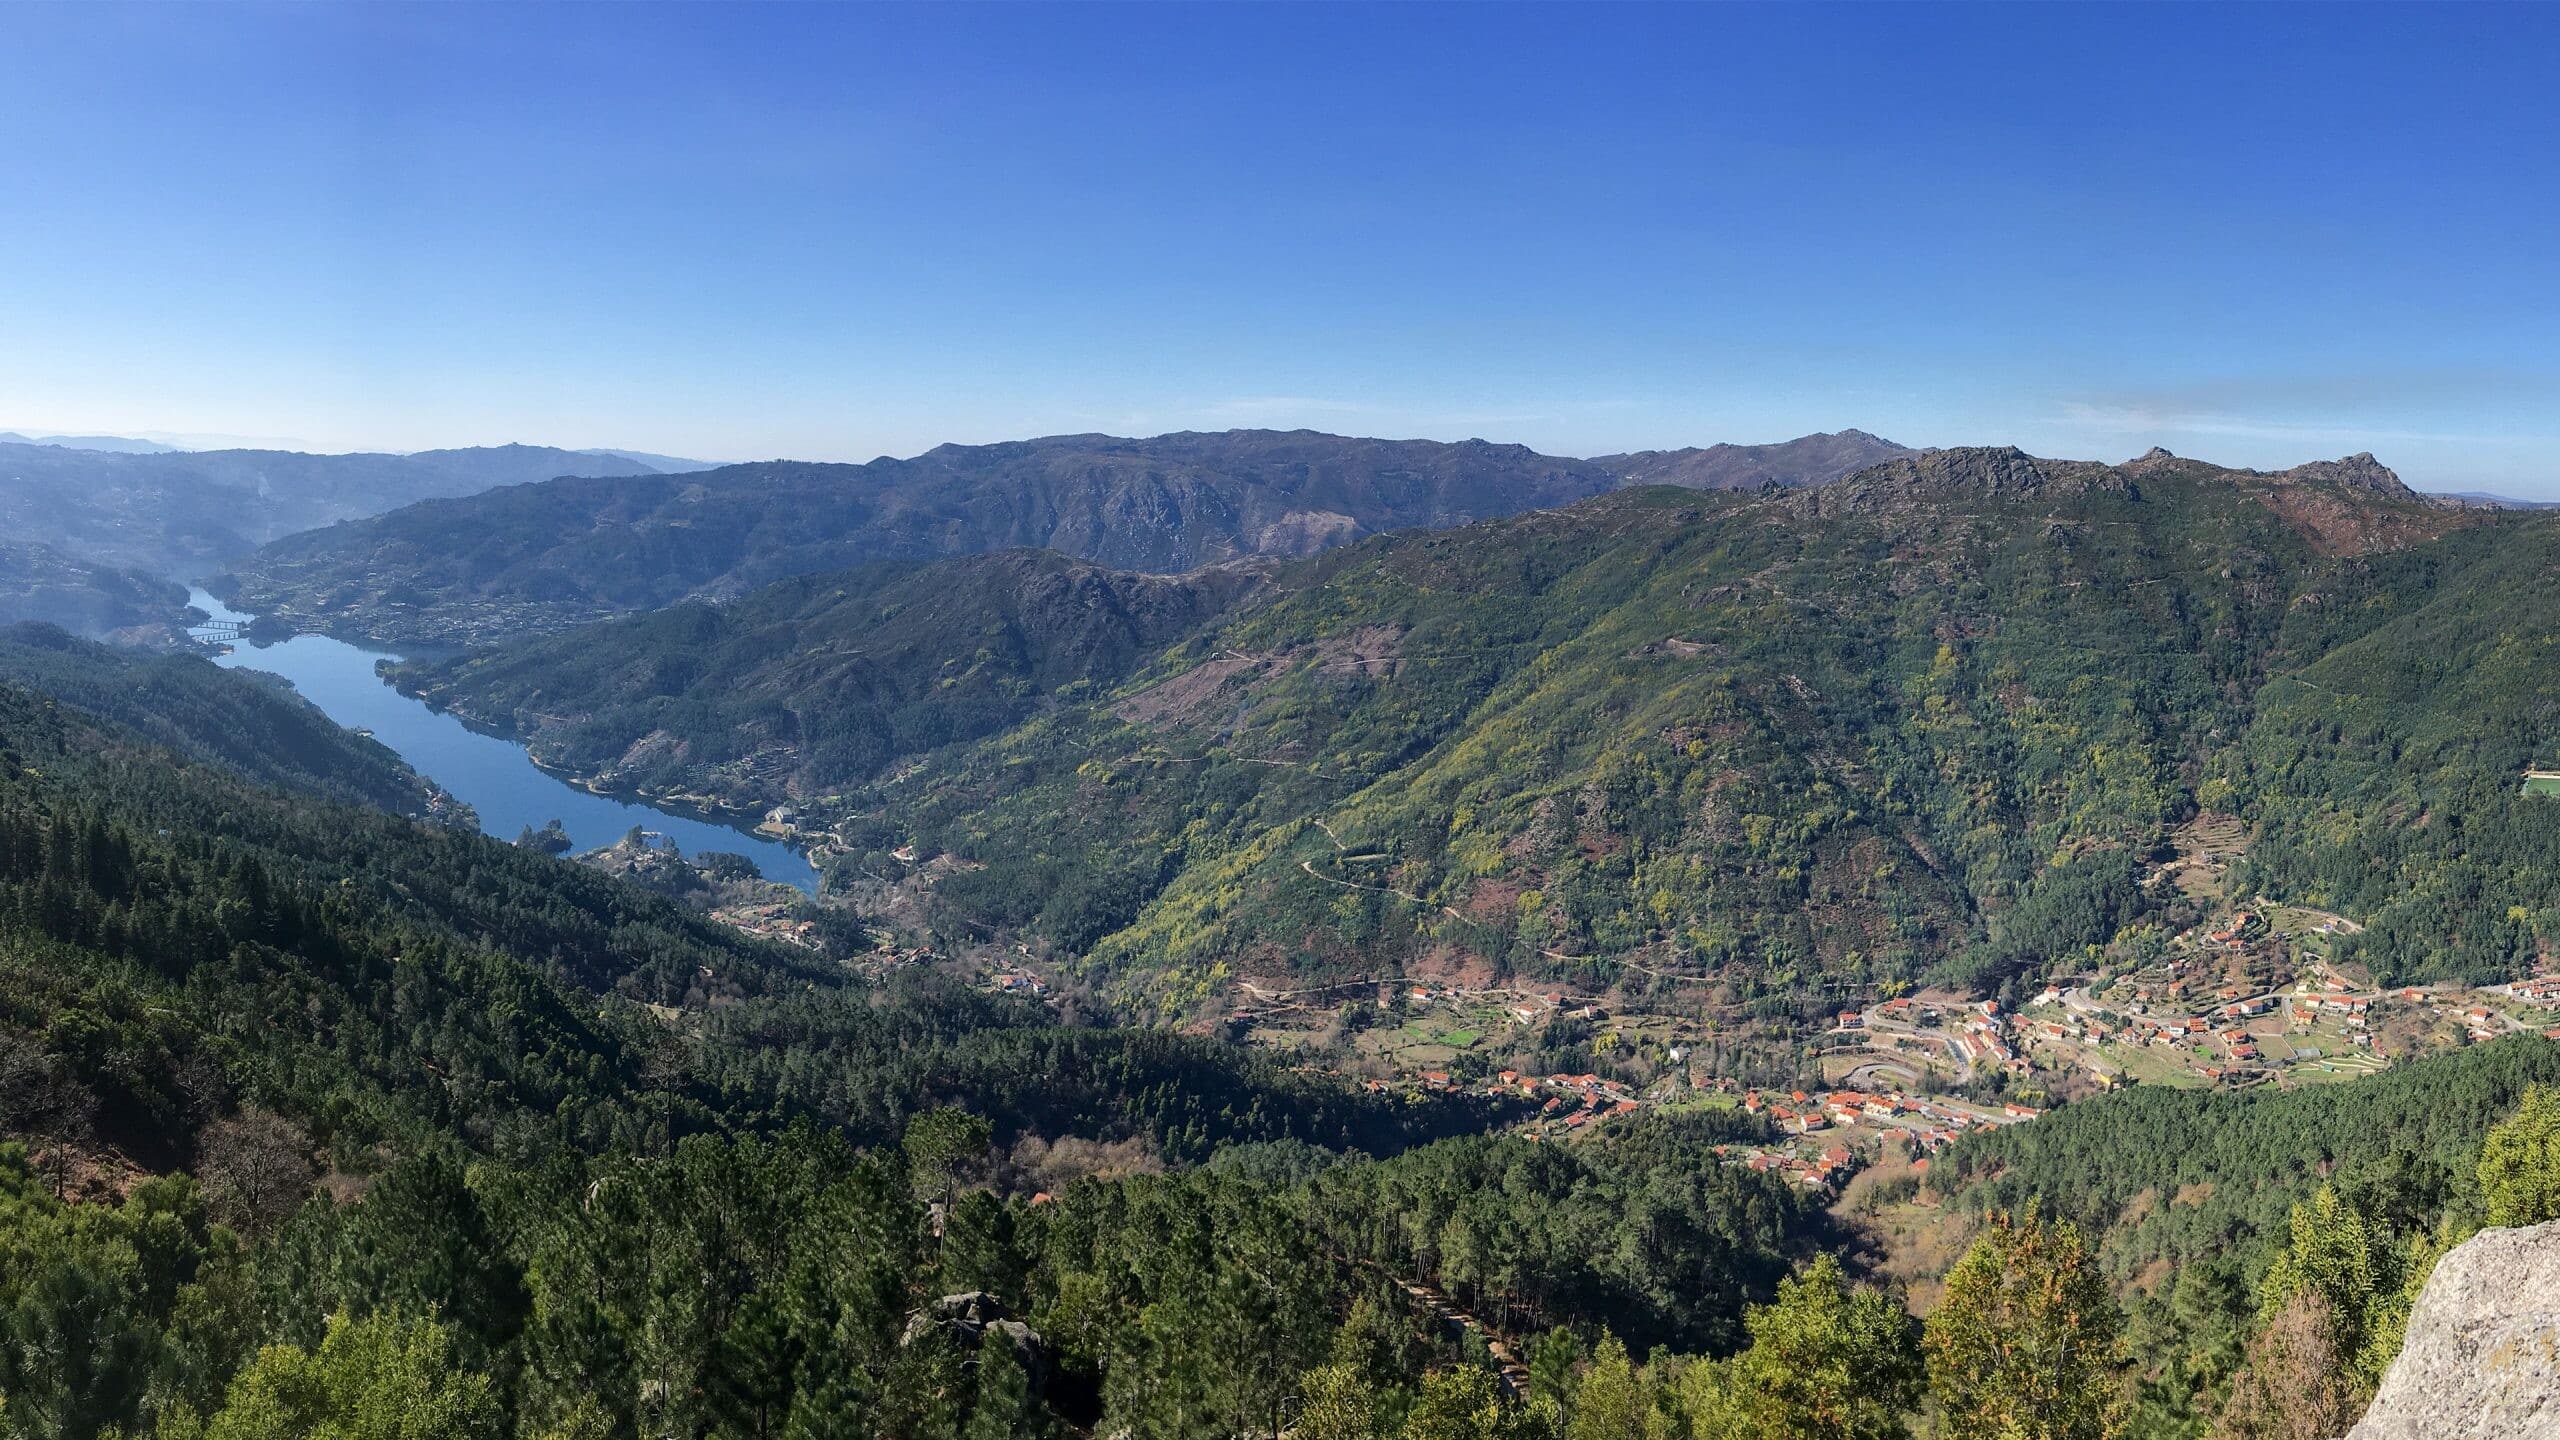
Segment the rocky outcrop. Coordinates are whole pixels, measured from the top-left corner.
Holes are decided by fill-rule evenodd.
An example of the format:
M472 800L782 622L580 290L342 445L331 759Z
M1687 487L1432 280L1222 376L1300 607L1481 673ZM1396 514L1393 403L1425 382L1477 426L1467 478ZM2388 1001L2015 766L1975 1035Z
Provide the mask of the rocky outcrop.
M2560 1435L2560 1221L2529 1228L2488 1230L2451 1251L2438 1265L2413 1312L2405 1346L2385 1377L2374 1402L2347 1440L2543 1440Z
M2362 554L2402 548L2436 537L2464 521L2459 513L2427 503L2370 454L2362 453L2337 460L2312 462L2268 475L2245 471L2245 482L2266 506L2327 554Z
M945 1296L911 1314L899 1344L907 1348L939 1333L968 1355L972 1365L988 1343L1009 1347L1035 1394L1045 1385L1050 1357L1047 1343L1029 1325L1009 1317L1001 1301L986 1291L972 1291Z
M2414 502L2420 498L2392 470L2382 464L2369 452L2360 452L2337 460L2311 462L2277 473L2276 479L2288 481L2324 483Z
M1954 497L2017 500L2102 492L2138 499L2136 487L2125 470L2095 462L2046 459L2029 455L2013 446L1933 450L1879 464L1792 497L1791 506L1808 519L1854 514L1887 515L1911 512Z

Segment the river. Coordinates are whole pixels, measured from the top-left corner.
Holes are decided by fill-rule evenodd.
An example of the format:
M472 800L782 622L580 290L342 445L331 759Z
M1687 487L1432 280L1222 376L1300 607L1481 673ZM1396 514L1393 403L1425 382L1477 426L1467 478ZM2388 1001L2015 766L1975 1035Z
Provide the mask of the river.
M808 858L785 844L716 821L595 794L572 785L534 765L523 745L472 730L458 720L396 690L375 673L375 664L398 656L313 633L265 645L242 640L216 664L277 674L341 726L368 731L415 769L476 810L485 833L512 841L525 829L560 820L578 852L609 845L635 826L666 836L688 855L712 850L740 854L754 861L764 876L814 894L818 876ZM190 602L217 620L247 623L251 617L229 609L205 591L193 590Z

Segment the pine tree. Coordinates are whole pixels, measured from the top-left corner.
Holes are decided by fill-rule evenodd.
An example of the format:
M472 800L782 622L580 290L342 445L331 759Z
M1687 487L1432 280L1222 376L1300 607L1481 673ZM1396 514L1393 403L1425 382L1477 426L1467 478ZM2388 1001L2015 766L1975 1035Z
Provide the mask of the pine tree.
M234 1381L224 1405L204 1428L206 1440L495 1440L503 1430L503 1414L488 1377L459 1369L453 1361L451 1336L437 1324L378 1316L354 1322L342 1314L329 1322L327 1337L315 1353L284 1345L267 1347Z
M2515 1113L2488 1132L2477 1170L2490 1226L2530 1226L2560 1219L2560 1092L2539 1085L2528 1087Z
M2344 1363L2364 1352L2377 1306L2400 1289L2402 1256L2376 1222L2324 1184L2307 1203L2295 1206L2289 1218L2287 1248L2272 1261L2260 1287L2258 1329L2268 1331L2299 1291L2316 1290L2324 1301L2321 1311L2330 1327L2329 1348Z
M1917 1403L1923 1379L1915 1327L1900 1305L1883 1293L1853 1291L1836 1258L1823 1254L1800 1275L1781 1282L1774 1303L1753 1307L1746 1317L1751 1347L1724 1366L1699 1375L1696 1384L1717 1397L1701 1407L1719 1415L1714 1428L1698 1423L1699 1435L1743 1440L1762 1435L1785 1435L1797 1440L1897 1440L1908 1432L1901 1416Z
M1557 1326L1532 1344L1529 1361L1531 1397L1551 1400L1561 1409L1568 1407L1571 1401L1576 1373L1583 1360L1583 1349L1578 1339L1567 1329Z
M2250 1343L2245 1364L2234 1379L2231 1394L2215 1423L2212 1440L2323 1440L2344 1433L2362 1410L2362 1400L2348 1374L2347 1359L2335 1349L2335 1330L2327 1297L2316 1287L2297 1288L2267 1326Z
M2108 1440L2118 1431L2122 1400L2115 1349L2120 1321L2105 1284L2077 1227L2066 1223L2048 1227L2032 1213L2020 1222L1999 1217L1949 1274L1939 1305L1926 1322L1923 1341L1930 1390L1943 1415L1942 1434L1953 1440Z
M1337 1361L1303 1372L1298 1385L1298 1401L1290 1434L1297 1440L1374 1440L1376 1397L1374 1389L1353 1363Z
M985 1156L992 1132L989 1120L957 1107L944 1107L919 1114L908 1124L903 1142L919 1200L947 1204L964 1174Z
M1576 1388L1566 1431L1567 1440L1646 1440L1649 1406L1642 1377L1624 1346L1614 1335L1604 1334Z
M1408 1417L1400 1440L1492 1440L1503 1432L1503 1408L1494 1374L1482 1367L1461 1365L1433 1372L1425 1380L1420 1398Z

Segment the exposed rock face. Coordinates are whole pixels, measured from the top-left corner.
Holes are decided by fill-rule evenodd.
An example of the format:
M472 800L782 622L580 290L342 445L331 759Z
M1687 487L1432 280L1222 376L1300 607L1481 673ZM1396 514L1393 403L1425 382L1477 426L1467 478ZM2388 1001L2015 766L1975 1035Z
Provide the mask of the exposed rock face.
M970 1354L971 1365L985 1344L992 1342L1009 1346L1035 1394L1045 1386L1050 1355L1044 1339L1026 1323L1008 1317L1002 1301L983 1290L947 1295L911 1314L899 1344L910 1347L938 1330Z
M2560 1221L2529 1228L2489 1230L2457 1247L2439 1263L2414 1311L2403 1351L2386 1376L2375 1401L2347 1440L2543 1440L2560 1435Z
M2383 465L2369 452L2361 452L2337 460L2310 462L2276 474L2278 479L2323 482L2411 501L2418 498L2394 471Z
M2095 462L2043 459L2006 446L1935 450L1885 462L1826 485L1801 492L1789 503L1807 518L1906 513L1951 496L1972 495L2001 498L2024 498L2107 492L2133 497L2139 494L2125 470Z

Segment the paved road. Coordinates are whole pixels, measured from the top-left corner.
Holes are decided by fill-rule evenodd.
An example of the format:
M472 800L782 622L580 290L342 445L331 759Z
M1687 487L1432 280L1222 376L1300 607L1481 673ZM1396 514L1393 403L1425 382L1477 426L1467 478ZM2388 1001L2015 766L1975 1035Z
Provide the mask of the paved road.
M1924 1048L1934 1045L1943 1050L1948 1060L1958 1067L1963 1080L1970 1081L1975 1073L1974 1062L1964 1049L1955 1044L1951 1036L1941 1031L1924 1029L1888 1020L1878 1020L1871 1015L1864 1026L1870 1034L1888 1035L1915 1041Z
M1917 1073L1909 1068L1895 1063L1878 1061L1859 1064L1843 1077L1842 1084L1849 1089L1865 1091L1881 1088L1905 1089L1917 1083L1919 1078ZM1891 1076L1887 1087L1880 1087L1876 1081L1879 1076Z

